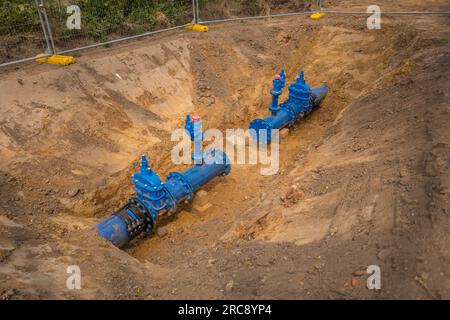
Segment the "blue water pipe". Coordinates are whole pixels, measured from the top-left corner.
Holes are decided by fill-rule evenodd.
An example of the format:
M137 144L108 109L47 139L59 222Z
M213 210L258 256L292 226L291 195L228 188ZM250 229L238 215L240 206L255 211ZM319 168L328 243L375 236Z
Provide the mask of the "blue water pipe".
M122 247L134 238L144 232L151 233L159 215L163 213L176 211L180 203L192 200L196 191L217 176L224 176L228 174L231 168L229 160L224 152L216 149L209 149L204 152L200 149L201 157L196 164L183 172L174 172L169 174L164 183L159 177L149 166L146 155L142 155L141 160L140 171L132 176L136 196L130 199L125 206L101 222L92 229L97 231L99 235L118 247ZM192 131L191 140L201 134L201 121L195 117L193 123L199 122ZM186 130L191 135L190 125L186 125Z
M185 122L185 129L194 143L194 151L192 155L192 159L193 159L195 164L201 164L203 160L202 151L203 138L202 121L200 121L200 117L196 115L192 116L192 121L190 115L187 115Z
M271 115L263 119L254 119L249 126L252 138L264 143L270 143L272 138L272 130L279 130L285 127L293 125L299 119L308 115L315 108L317 108L328 93L328 86L323 86L311 89L305 82L304 70L296 80L296 81L289 85L289 98L281 104L277 103L285 85L285 73L283 69L280 74L275 76L273 82L273 88L270 92L272 96L272 102L269 108Z

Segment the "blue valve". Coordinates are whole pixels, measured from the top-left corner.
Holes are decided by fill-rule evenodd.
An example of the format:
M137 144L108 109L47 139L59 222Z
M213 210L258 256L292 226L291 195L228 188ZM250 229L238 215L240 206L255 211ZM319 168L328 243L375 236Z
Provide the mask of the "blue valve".
M272 130L279 130L287 126L291 126L300 118L307 116L313 109L318 107L328 93L328 86L323 86L311 89L306 83L305 78L304 71L302 71L296 81L289 85L289 96L287 100L281 104L278 104L278 99L281 94L285 84L285 73L283 69L279 76L275 76L273 83L273 88L271 92L273 98L272 103L269 108L271 115L263 119L255 119L251 122L249 127L252 138L261 142L270 143L272 136Z
M178 207L179 203L192 200L197 190L217 176L225 176L230 172L231 166L228 158L224 152L216 149L209 149L202 153L202 134L200 119L187 117L186 129L197 143L194 158L196 164L183 172L171 172L163 183L160 178L149 166L147 156L143 154L141 158L140 171L132 176L136 195L122 208L101 222L92 229L97 231L99 235L120 248L143 232L150 233L153 229L159 215L166 212L174 212Z

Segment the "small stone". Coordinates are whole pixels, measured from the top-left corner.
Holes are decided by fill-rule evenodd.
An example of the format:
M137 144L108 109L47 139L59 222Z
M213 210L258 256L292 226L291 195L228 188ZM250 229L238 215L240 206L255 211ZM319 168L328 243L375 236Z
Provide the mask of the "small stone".
M284 127L281 131L280 129L280 138L284 138L288 136L289 134L289 129L285 128Z
M168 232L167 228L163 227L158 227L156 230L156 234L161 238L167 235L168 233Z
M16 293L16 290L14 289L7 289L0 291L0 300L9 300L13 298Z
M336 227L331 227L329 231L330 235L333 236L337 234L337 230L338 231Z
M385 261L386 259L390 254L390 250L388 249L383 249L378 252L377 256L381 261Z
M419 255L417 257L416 255L416 260L419 262L424 262L424 260L425 260L423 256Z
M424 272L423 271L420 275L420 278L424 280L429 280L429 277L428 273Z
M209 193L204 190L200 190L195 196L193 204L193 209L194 213L200 213L204 212L209 209L211 205L208 201L208 194Z
M213 206L209 203L204 204L206 205L201 206L198 204L194 204L192 212L195 214L200 214L205 212Z
M359 269L361 270L357 270L354 272L353 273L354 276L359 277L367 275L367 271L364 269Z
M285 206L290 206L295 204L301 199L304 197L304 192L300 189L299 189L297 185L292 185L286 194L283 198L285 198L281 201L285 202Z
M399 176L402 177L406 177L408 174L407 170L405 168L401 168L399 171Z
M204 207L205 205L209 204L208 201L208 192L205 191L205 190L201 190L197 192L194 201L194 206Z
M69 190L68 195L70 197L74 197L79 194L80 189L76 188Z
M354 287L358 286L360 283L361 282L359 278L353 277L351 281L351 286Z
M225 288L226 293L227 292L231 292L233 290L234 286L234 281L232 280L229 282L228 282Z
M208 267L209 267L216 263L217 260L215 259L209 259L208 262Z
M323 263L317 263L319 264L315 264L314 267L316 270L320 270L324 268L325 266L325 264Z

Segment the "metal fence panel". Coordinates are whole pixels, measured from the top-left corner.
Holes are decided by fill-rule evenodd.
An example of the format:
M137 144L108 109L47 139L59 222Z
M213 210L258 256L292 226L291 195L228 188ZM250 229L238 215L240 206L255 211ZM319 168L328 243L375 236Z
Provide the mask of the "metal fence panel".
M0 64L9 63L27 58L31 58L38 54L47 53L47 43L43 31L35 0L0 0Z
M204 0L198 0L199 14L200 22L208 23L209 22L217 22L237 19L237 20L245 18L256 18L275 15L292 14L309 10L316 9L316 1L296 0L294 1L284 0Z
M100 43L110 43L120 40L134 37L185 25L193 21L192 0L73 0L69 1L61 0L46 0L46 9L49 19L57 52L66 52L75 49L94 46Z
M322 0L0 0L0 67L35 59L37 54L45 53L47 56L56 53L62 54L136 38L183 27L194 22L206 24L237 20L247 20L307 14L312 11L321 10L323 4ZM322 11L327 13L340 14L358 14L367 15L363 7L358 11ZM450 14L449 12L382 12L386 14Z

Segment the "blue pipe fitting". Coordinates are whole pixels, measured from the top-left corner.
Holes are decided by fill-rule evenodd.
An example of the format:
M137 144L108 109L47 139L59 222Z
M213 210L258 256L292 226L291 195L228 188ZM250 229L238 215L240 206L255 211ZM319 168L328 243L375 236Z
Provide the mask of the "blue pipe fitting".
M320 87L314 88L311 90L311 94L313 99L313 107L318 107L322 101L323 101L326 96L328 92L328 87L326 86L322 86Z
M202 156L202 163L198 165L193 166L181 173L177 172L170 173L167 177L165 182L163 183L156 173L152 171L148 164L148 160L144 154L141 158L141 167L140 171L133 175L132 178L136 195L124 207L101 222L91 230L97 230L98 234L118 247L122 247L134 238L143 232L150 233L153 229L157 219L158 215L168 212L174 212L178 207L179 203L192 200L196 191L211 180L218 176L225 176L230 172L231 168L229 159L224 152L214 149L208 149Z
M192 155L192 159L193 159L195 164L201 164L203 160L202 147L203 149L203 140L204 136L202 128L202 123L199 116L194 115L191 120L191 116L187 114L185 122L185 131L189 134L190 138L194 143L194 151Z
M274 87L271 91L273 98L272 104L269 108L271 115L264 119L256 119L251 122L249 127L252 138L263 143L270 143L272 138L272 130L278 130L292 125L300 118L307 116L313 109L318 107L329 91L327 86L323 86L311 89L306 83L303 70L295 82L289 85L289 98L278 106L278 98L281 93L281 89L285 86L280 86L283 81L277 82L279 80L275 78L273 83ZM282 71L283 76L285 79L284 71Z
M281 75L275 75L273 82L273 89L270 90L270 94L272 95L272 103L269 109L271 111L272 115L275 115L280 109L279 105L278 104L279 97L282 93L283 88L284 90L285 84L285 72L283 69L280 74Z

